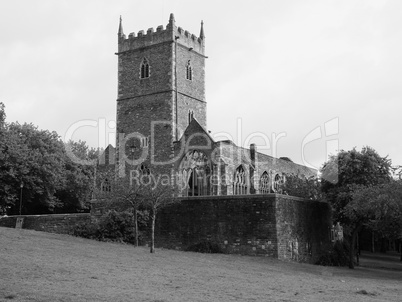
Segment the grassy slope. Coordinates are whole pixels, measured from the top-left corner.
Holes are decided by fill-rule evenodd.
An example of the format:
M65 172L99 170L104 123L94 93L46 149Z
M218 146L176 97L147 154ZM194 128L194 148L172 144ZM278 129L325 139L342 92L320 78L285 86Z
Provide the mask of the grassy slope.
M147 248L136 248L126 245L99 242L63 235L52 234L26 230L0 228L0 301L172 301L401 301L402 293L402 271L397 271L360 268L353 270L345 268L332 268L293 263L287 263L268 258L239 256L235 255L216 255L174 251L170 250L157 250L157 254L150 254ZM366 290L368 294L361 294L360 290Z

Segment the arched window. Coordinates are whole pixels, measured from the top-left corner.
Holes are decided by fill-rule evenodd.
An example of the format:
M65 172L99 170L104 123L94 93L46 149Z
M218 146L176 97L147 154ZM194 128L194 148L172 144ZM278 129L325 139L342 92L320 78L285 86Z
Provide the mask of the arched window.
M281 193L282 187L282 177L278 174L276 174L273 181L273 187L272 185L273 192L277 193Z
M240 165L236 170L235 172L233 184L233 195L237 195L246 194L248 193L246 174L244 169L242 165Z
M192 79L192 67L190 61L190 59L187 63L186 68L186 79L191 81Z
M265 171L261 176L259 183L259 190L260 194L266 194L270 193L270 189L269 176L267 172Z
M180 175L180 181L179 185L183 196L195 196L210 195L211 190L210 181L211 173L210 162L207 157L204 153L197 150L192 150L187 153L182 160L179 167Z
M140 69L140 77L141 79L148 78L150 75L150 67L147 59L145 58L143 58Z

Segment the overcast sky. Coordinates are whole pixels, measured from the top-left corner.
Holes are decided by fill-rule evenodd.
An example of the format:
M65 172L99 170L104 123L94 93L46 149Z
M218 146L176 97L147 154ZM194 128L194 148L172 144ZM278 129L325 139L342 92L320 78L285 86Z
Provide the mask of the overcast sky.
M187 1L152 0L142 1L27 1L17 0L0 2L0 101L6 104L7 122L33 123L42 129L55 130L63 139L69 135L75 140L85 140L92 146L113 143L117 90L117 33L119 16L122 15L125 34L167 24L170 12L174 13L177 25L198 36L202 19L206 38L206 96L208 112L208 128L217 139L230 138L239 145L255 142L260 150L277 157L286 156L297 162L319 168L330 154L340 149L349 150L354 147L372 146L382 156L389 156L395 165L402 164L401 116L402 102L402 1L370 0L327 1L323 0L307 1ZM97 122L98 128L89 126Z

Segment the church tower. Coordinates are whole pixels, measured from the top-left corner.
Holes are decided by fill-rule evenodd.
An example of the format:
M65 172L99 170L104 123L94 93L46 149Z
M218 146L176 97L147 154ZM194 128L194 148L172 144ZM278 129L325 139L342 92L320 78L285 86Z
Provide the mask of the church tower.
M174 142L178 141L193 117L206 129L205 72L205 38L202 21L199 37L181 28L176 26L173 14L171 14L166 28L158 26L156 30L149 28L146 32L142 30L137 33L130 33L127 38L124 34L121 17L118 32L118 81L117 114L116 120L117 126L116 158L120 176L126 176L128 172L141 166L150 168L160 173L168 173L172 170L174 154Z

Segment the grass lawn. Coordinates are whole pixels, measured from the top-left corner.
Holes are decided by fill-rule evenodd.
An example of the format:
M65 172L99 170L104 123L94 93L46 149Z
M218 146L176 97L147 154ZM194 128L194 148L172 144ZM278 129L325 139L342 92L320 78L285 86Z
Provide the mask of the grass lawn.
M215 254L204 254L157 249L156 254L150 254L148 248L142 247L137 248L128 245L100 242L63 235L16 229L0 228L0 301L159 301L354 301L402 301L402 270L392 269L375 269L373 265L354 269L325 267L303 264L282 262L271 258Z

